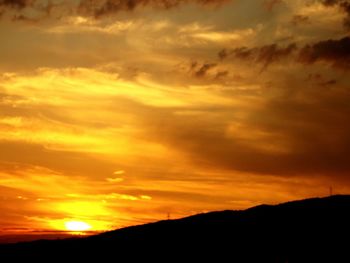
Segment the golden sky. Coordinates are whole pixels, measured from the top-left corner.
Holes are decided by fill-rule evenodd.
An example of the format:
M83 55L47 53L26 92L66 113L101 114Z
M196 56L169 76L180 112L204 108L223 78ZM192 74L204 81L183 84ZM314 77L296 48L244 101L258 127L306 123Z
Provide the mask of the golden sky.
M107 230L171 217L175 218L211 210L241 209L262 203L274 203L313 196L328 195L330 185L335 193L349 193L350 189L350 39L350 0L73 0L0 0L0 233L7 233L32 231L65 230L67 221L85 222L94 230Z

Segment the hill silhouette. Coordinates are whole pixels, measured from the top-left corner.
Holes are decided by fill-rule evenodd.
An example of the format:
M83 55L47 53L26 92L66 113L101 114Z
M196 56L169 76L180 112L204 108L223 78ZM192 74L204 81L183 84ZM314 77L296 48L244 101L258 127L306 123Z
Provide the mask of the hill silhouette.
M263 205L240 211L232 211L212 212L188 217L183 219L162 221L154 223L130 227L80 239L48 240L14 244L0 245L0 261L5 262L21 259L28 261L50 262L52 260L70 261L75 259L81 262L95 258L100 262L147 262L158 262L163 261L186 262L191 261L198 262L206 260L212 262L350 262L350 256L348 243L350 235L350 195L339 195L323 198L316 198L275 205Z

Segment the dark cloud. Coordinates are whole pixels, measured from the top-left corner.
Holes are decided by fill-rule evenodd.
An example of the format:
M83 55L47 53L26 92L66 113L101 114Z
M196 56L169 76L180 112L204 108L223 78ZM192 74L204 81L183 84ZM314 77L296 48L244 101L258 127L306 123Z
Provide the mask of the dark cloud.
M182 77L184 73L185 75L191 78L186 78L186 83L192 82L197 84L204 83L208 84L221 83L221 81L226 80L229 75L230 75L230 71L224 66L220 65L218 61L192 61L190 62L183 62L177 65L177 67Z
M240 59L246 59L250 58L253 54L253 53L258 52L258 50L254 48L252 49L250 49L246 47L240 47L231 51L230 53L233 54L234 57Z
M221 50L218 54L219 58L222 59L229 57L231 57L242 60L252 60L255 62L263 64L262 71L266 69L271 63L278 61L287 57L293 53L297 48L296 43L292 43L285 47L282 47L277 44L266 45L261 47L253 48L241 47L230 50L225 49Z
M331 40L321 41L317 43L309 45L304 46L300 51L298 57L298 61L305 64L313 64L320 61L327 62L333 66L337 68L344 69L350 69L350 37L345 37L338 40Z
M17 14L12 14L13 18L20 17L25 21L26 16L20 13L24 8L29 8L41 13L41 16L50 16L54 13L56 13L55 17L57 17L57 12L59 12L60 16L77 14L85 16L93 16L97 18L103 16L113 14L122 11L131 11L139 7L151 6L156 8L167 9L179 6L179 5L193 3L204 6L211 5L219 5L230 0L104 0L100 1L90 0L83 0L63 2L54 1L50 0L46 1L36 0L0 0L0 13L6 13L6 11L17 11Z
M193 109L197 114L195 119L190 115L178 115L175 110L144 107L140 111L153 117L144 119L146 128L148 132L146 138L152 138L152 134L157 135L152 139L180 152L202 167L250 172L260 174L291 175L315 175L319 174L337 176L346 176L350 171L350 127L349 123L350 109L348 102L350 98L348 92L340 89L330 91L326 89L321 92L317 90L305 92L306 83L296 86L290 85L282 95L269 99L265 99L263 107L253 107L245 110L246 118L242 120L238 116L240 111L239 107L205 107ZM229 131L230 124L234 124L235 129Z
M225 70L226 71L220 71L216 73L215 79L222 79L228 76L229 75L229 71Z
M133 10L138 7L147 6L152 6L164 9L167 9L175 7L185 3L195 3L201 5L215 5L220 4L227 1L223 0L107 0L99 3L94 0L80 0L79 10L83 13L85 13L89 15L93 14L96 18L97 17L114 13L124 10L128 11Z
M1 0L0 2L0 6L7 6L12 8L21 9L25 8L27 6L32 5L33 1L29 0Z
M11 163L15 166L19 164L23 166L36 166L48 168L48 169L65 174L81 176L89 176L92 178L103 178L114 173L115 165L108 162L96 159L86 154L67 151L51 150L42 145L38 144L21 142L0 141L0 162ZM0 170L2 168L0 163Z
M11 18L14 20L31 20L31 18L26 16L27 15L22 14L22 11L26 8L33 9L36 11L48 13L49 9L48 9L50 5L51 7L51 2L50 0L46 1L32 0L0 0L0 15L2 15L8 12L10 12Z
M275 61L277 61L288 56L294 51L295 51L297 47L295 43L291 43L293 44L290 44L286 47L279 47L275 44L261 47L258 53L257 60L259 62L264 64L263 69L267 68L268 66L269 65Z
M233 49L223 49L218 52L218 56L220 60L231 58L246 61L252 61L261 64L263 64L262 71L266 69L271 64L279 61L292 55L297 62L307 65L319 62L325 62L332 65L334 68L341 69L350 69L350 37L345 37L340 39L331 39L310 44L305 45L299 49L295 43L292 43L284 47L282 47L277 44L266 45L261 47L254 47L250 48L246 47L241 47Z
M337 6L346 14L346 18L344 20L344 24L345 28L350 29L350 1L348 0L322 0L322 3L326 6Z
M159 143L179 153L193 163L204 169L214 169L254 173L258 175L272 174L278 176L316 176L320 175L331 176L335 178L346 178L350 172L350 107L349 103L350 95L348 91L338 87L334 89L307 89L309 83L288 80L284 87L275 87L280 95L271 98L270 94L264 94L265 99L262 105L250 105L243 109L241 105L233 106L205 105L194 107L160 107L145 105L135 101L123 99L138 119L144 128L142 138ZM195 113L195 117L191 114L177 114L184 111ZM239 115L242 111L246 114L244 118ZM274 93L270 89L267 93Z
M278 5L283 3L283 0L265 0L263 3L263 7L268 11L272 11L274 7Z
M292 25L297 26L299 25L306 24L310 23L309 17L304 15L294 15L292 18L291 23Z
M201 65L198 66L200 67L195 67L194 70L194 75L197 77L204 77L210 69L211 69L217 66L217 64L213 63L205 63Z
M223 59L227 58L230 54L231 52L227 49L223 49L219 51L218 54L219 59L223 60Z
M337 80L335 79L327 79L322 75L318 73L313 74L312 72L311 74L309 74L306 80L312 83L312 84L316 84L316 85L324 87L328 86L332 86L337 84Z
M337 80L333 79L326 81L320 84L323 85L328 86L329 85L333 85L337 84Z

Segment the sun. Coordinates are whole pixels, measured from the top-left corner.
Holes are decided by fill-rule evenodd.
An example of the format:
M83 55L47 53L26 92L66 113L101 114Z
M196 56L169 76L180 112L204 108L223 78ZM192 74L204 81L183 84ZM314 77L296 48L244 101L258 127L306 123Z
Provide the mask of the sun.
M68 221L64 223L67 230L72 231L76 231L80 232L89 230L91 227L90 225L84 222L78 221Z

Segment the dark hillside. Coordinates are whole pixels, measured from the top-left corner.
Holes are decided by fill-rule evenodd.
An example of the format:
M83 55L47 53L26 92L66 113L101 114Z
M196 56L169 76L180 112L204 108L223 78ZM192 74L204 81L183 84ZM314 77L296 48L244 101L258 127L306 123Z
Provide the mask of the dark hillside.
M97 258L103 262L126 262L138 259L148 262L157 261L172 261L185 262L192 258L195 262L210 259L214 262L350 262L349 244L350 232L350 196L333 196L325 198L319 198L290 202L274 206L262 205L242 211L226 211L201 214L177 220L172 220L125 228L82 239L49 241L40 241L0 246L0 254L2 258L11 259L21 258L48 261L52 259L69 259L76 258L81 260Z

